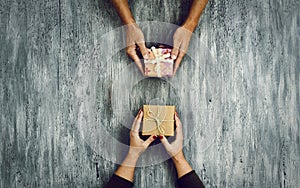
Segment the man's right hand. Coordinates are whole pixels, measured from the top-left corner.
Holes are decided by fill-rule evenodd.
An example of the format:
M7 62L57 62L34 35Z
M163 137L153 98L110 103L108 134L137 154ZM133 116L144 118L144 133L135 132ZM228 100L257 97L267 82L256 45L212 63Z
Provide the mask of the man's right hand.
M140 59L138 55L137 56L137 51L138 49L141 53L144 59L148 59L148 51L145 45L145 41L143 33L136 23L135 23L124 26L126 27L126 42L127 44L126 51L129 57L135 62L139 69L142 73L144 76L144 69Z

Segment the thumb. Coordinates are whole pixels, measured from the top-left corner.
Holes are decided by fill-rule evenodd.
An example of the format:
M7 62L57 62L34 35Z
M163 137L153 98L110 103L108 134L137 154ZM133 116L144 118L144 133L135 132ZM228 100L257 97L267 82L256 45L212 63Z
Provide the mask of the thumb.
M171 57L173 60L177 59L177 58L179 54L180 42L176 39L174 39L173 44L173 48L171 52Z
M177 70L178 69L181 62L184 56L184 53L181 51L180 51L178 56L176 60L175 59L173 74L174 76L176 74Z
M162 144L163 144L167 151L169 150L171 146L169 142L168 141L165 136L161 135L160 137L159 135Z

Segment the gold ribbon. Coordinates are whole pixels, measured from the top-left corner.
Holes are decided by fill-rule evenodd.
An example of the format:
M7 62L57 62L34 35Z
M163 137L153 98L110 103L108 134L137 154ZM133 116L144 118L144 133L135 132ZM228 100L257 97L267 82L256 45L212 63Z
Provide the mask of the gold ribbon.
M149 118L147 118L144 120L154 121L156 124L158 130L161 135L164 135L165 133L165 131L163 127L161 126L162 122L175 121L173 120L161 120L158 118L160 114L160 113L161 112L157 113L156 117L154 114L150 109L150 107L147 112L147 114ZM157 112L158 110L160 108L157 108Z

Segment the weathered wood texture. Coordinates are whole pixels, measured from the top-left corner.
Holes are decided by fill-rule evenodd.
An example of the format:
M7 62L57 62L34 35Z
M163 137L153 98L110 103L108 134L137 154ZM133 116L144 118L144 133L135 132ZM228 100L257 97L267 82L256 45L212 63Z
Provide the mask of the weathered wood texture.
M106 55L117 48L108 41L116 41L116 36L109 36L104 44L102 35L122 25L109 1L48 0L0 0L0 133L1 137L0 154L0 187L103 187L118 165L111 161L122 160L117 142L128 144L128 129L120 123L121 119L115 112L126 110L134 114L142 105L158 97L166 103L175 104L184 122L185 134L189 138L184 149L186 156L207 187L296 187L300 185L300 150L299 131L300 117L299 111L300 103L300 56L299 52L300 38L300 2L296 0L285 0L263 1L213 0L209 2L194 35L207 48L191 49L195 58L185 58L176 77L176 83L155 79L146 79L137 83L131 88L115 88L113 82L118 79L120 74L131 62L123 50L112 53L111 59L105 59ZM156 21L180 24L188 13L189 1L129 1L136 21ZM135 187L175 187L176 173L171 161L162 161L157 164L136 168ZM113 109L113 90L118 94L131 89L130 96L126 96L130 104L127 109ZM124 104L123 99L119 98L115 101L121 108ZM220 78L219 82L205 79L203 75L213 78ZM221 118L221 123L214 122L213 118ZM128 83L135 79L129 75ZM146 38L152 34L145 31ZM212 64L203 69L205 63ZM210 57L204 57L209 51ZM94 127L102 127L101 131ZM106 143L104 139L113 141ZM106 157L110 153L111 160ZM111 136L104 134L103 130Z

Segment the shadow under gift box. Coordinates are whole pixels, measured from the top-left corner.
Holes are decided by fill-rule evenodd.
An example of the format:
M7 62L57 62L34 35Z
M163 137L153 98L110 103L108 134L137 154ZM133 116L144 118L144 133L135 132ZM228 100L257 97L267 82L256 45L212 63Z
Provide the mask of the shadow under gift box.
M143 119L142 134L143 136L150 135L157 135L174 136L174 122L175 106L169 106L149 105L143 105L143 114L144 112Z

